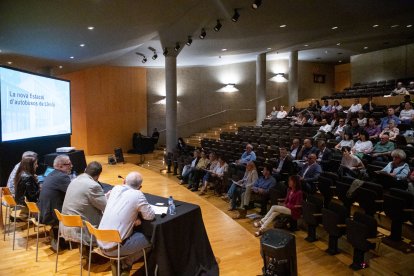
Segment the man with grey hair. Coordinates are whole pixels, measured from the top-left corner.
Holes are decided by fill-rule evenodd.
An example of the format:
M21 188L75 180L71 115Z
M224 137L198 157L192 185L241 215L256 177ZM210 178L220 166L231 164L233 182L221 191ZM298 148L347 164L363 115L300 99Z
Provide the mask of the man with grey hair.
M147 247L149 243L144 235L140 232L134 230L134 226L141 225L141 219L148 220L154 219L155 215L154 211L151 206L147 201L144 194L140 191L143 179L140 173L136 172L130 172L124 180L124 185L115 186L110 193L102 219L99 225L99 229L103 230L108 229L115 229L119 231L122 241L120 248L120 256L129 256L121 261L121 269L122 275L128 275L133 263L139 259L142 255L142 249ZM97 242L102 251L107 255L116 257L118 253L116 243ZM117 267L116 262L112 262L111 265L113 275L117 275Z
M69 156L65 155L58 155L55 159L53 164L54 170L50 174L45 177L40 193L38 204L40 211L40 219L41 223L53 226L52 227L51 236L51 245L53 249L55 249L58 233L58 220L53 209L58 209L61 213L63 203L67 189L71 181L69 174L71 173L73 167Z
M20 162L16 164L14 168L10 174L7 184L7 186L9 189L12 195L14 196L15 194L14 180L18 169L20 165ZM27 151L22 154L22 159L24 159L26 157L32 157L36 159L38 158L38 154L32 151Z

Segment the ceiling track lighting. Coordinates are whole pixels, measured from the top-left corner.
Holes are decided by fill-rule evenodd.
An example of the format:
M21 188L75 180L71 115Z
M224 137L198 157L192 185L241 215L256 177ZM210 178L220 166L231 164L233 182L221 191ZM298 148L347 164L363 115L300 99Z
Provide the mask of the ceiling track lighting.
M142 57L143 59L142 58L142 63L146 63L147 61L147 59L144 54L137 52L136 53L137 55Z
M179 42L176 42L176 45L174 49L177 53L179 51L181 47Z
M262 0L255 0L253 4L252 3L252 8L256 10L257 9L261 6L262 2Z
M154 48L150 46L147 48L153 52L153 54L152 59L155 60L156 60L158 56L155 48Z
M202 28L199 38L202 39L204 39L206 36L206 32L204 28Z
M164 48L163 55L166 56L168 55L168 48Z
M147 62L147 58L144 56L143 60L142 58L142 63L146 63Z
M230 19L234 22L237 22L240 16L240 15L237 9L234 9L234 14L232 18Z
M193 41L191 36L188 36L188 41L187 39L186 45L189 46L191 45Z
M221 20L217 20L217 23L215 27L214 26L214 31L217 32L221 29L222 25L220 21Z
M156 52L155 51L152 57L153 60L156 60L158 56Z

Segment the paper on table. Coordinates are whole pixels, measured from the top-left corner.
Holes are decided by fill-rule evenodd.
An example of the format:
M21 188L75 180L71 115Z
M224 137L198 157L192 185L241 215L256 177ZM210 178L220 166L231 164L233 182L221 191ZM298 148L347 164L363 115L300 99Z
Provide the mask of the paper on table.
M154 210L155 214L160 215L164 213L166 214L168 210L168 207L166 206L159 206L151 205L152 209Z

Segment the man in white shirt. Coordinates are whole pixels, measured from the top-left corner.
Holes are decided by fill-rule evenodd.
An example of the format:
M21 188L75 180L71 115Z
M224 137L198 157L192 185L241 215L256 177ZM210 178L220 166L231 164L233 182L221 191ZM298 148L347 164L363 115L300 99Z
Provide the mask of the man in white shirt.
M354 99L354 105L353 103L347 111L347 121L355 114L356 114L362 109L362 105L359 103L359 99L357 98Z
M154 219L155 215L154 211L146 199L144 194L140 191L143 179L140 173L136 172L130 172L124 180L124 185L115 186L110 193L102 219L98 229L114 229L118 230L123 241L120 247L120 256L129 256L121 261L121 272L128 275L133 263L139 259L142 255L142 249L148 246L149 243L143 234L134 230L134 226L141 225L141 219L148 220ZM111 256L117 256L117 243L112 243L98 242L98 245L105 254ZM112 265L113 275L116 275L116 262L113 262Z
M313 139L315 140L322 137L326 137L324 136L329 132L331 132L332 128L330 124L328 124L326 119L323 119L321 122L322 125L320 127L318 131L314 136Z
M278 119L282 119L286 117L287 116L287 112L284 110L284 106L281 106L280 109L281 110L277 113L276 118Z
M345 123L345 119L341 118L340 117L338 126L333 130L333 135L335 136L335 140L339 142L340 141L343 139L343 134L346 126Z
M392 94L395 95L409 95L409 93L403 85L402 82L398 82L397 85L397 87L393 90Z

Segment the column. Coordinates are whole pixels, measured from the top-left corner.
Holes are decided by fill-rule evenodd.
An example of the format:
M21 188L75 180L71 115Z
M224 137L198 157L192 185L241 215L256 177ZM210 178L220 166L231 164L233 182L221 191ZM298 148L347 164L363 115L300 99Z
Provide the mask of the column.
M289 106L295 105L298 101L298 51L292 51L291 53L290 51L289 64L289 79L288 84Z
M177 140L177 75L176 60L176 56L168 56L168 54L165 58L165 68L166 90L166 142L167 152L172 152L175 147Z
M260 126L263 120L265 119L266 115L266 53L262 53L257 56L256 65L256 126Z

